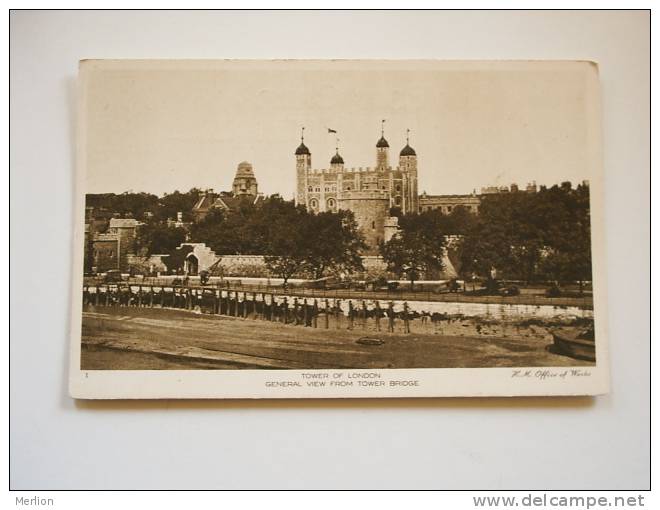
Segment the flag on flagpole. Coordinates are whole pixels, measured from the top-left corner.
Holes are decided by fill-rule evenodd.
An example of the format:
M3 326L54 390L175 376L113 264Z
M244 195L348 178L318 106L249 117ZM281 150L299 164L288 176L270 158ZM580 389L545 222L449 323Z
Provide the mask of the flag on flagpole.
M328 133L335 133L336 135L337 131L336 130L328 128Z

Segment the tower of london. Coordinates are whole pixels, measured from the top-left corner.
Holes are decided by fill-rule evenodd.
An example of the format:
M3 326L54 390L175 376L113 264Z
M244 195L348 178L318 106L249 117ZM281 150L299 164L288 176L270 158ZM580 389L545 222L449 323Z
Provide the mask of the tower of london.
M378 254L378 244L391 238L397 227L396 218L390 218L390 208L399 208L403 214L419 211L417 156L407 137L406 144L400 152L397 167L390 164L390 147L381 130L381 136L376 145L376 163L374 167L347 168L337 148L328 168L316 169L312 167L312 156L301 135L301 142L295 152L296 160L296 204L302 204L311 212L346 210L352 211L368 247L367 255Z

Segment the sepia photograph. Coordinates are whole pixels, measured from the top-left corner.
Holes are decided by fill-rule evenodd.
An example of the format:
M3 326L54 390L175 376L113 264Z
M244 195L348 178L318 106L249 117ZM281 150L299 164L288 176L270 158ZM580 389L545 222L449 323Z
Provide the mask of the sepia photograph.
M73 332L73 351L80 373L140 371L352 370L327 385L393 387L378 369L508 369L508 378L577 380L592 377L605 351L605 332L596 323L593 225L600 170L598 69L592 62L283 61L88 61L80 64L79 184L78 288L74 290L80 329ZM319 372L270 385L293 391L330 374ZM394 385L416 387L421 382L408 376Z
M266 493L266 506L278 506L271 493L388 491L388 504L417 507L410 494L431 494L436 507L469 508L569 506L653 507L650 489L651 294L655 287L650 269L651 10L547 9L360 9L226 9L211 9L11 10L9 16L9 320L9 489L14 506L76 507L94 505L101 490L105 506L133 508L158 505L161 491L165 508L227 503L225 492L240 492L240 505L249 507L244 492ZM342 506L343 500L323 498L321 506Z

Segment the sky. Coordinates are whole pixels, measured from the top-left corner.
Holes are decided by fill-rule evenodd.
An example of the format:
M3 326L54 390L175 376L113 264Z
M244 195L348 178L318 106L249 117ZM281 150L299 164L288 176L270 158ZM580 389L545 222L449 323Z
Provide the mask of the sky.
M385 136L390 145L390 164L395 165L410 128L410 144L418 154L419 190L434 194L470 193L485 186L536 183L549 185L567 180L575 183L589 178L599 145L597 75L595 66L586 62L489 62L368 61L89 61L81 64L81 141L87 193L141 191L159 194L193 188L229 190L239 162L251 162L262 193L292 198L295 188L295 149L299 145L301 128L305 126L305 143L311 151L313 168L328 168L337 141L327 128L335 129L346 167L374 167L377 141L380 137L381 120L385 119Z

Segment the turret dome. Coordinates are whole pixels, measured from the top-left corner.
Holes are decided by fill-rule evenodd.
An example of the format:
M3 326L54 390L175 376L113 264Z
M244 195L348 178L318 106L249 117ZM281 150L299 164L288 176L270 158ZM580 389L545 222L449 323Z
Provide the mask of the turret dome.
M310 155L310 152L303 142L301 142L301 143L298 147L295 152L295 155Z
M378 141L376 147L379 148L389 148L389 144L385 138L383 137L385 136L381 136L381 137Z
M338 151L332 158L330 162L332 164L344 164L344 160L343 159L339 154Z
M400 156L416 156L416 153L414 149L408 144L400 151Z

